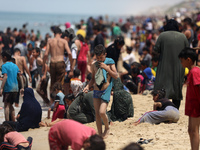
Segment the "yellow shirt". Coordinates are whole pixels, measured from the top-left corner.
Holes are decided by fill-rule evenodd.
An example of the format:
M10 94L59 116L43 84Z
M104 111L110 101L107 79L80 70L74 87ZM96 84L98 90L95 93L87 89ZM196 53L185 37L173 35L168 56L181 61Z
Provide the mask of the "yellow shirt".
M154 77L156 77L156 73L151 67L151 71Z

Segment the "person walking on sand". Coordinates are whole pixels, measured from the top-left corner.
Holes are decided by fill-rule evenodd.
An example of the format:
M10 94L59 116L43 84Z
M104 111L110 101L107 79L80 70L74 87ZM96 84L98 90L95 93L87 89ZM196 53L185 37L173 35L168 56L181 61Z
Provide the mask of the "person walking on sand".
M106 114L106 110L110 99L111 90L113 85L113 81L112 78L117 79L118 75L115 65L114 60L110 58L106 58L106 50L104 46L100 44L95 47L94 52L96 56L97 60L92 66L92 78L88 85L84 88L83 92L85 92L89 91L89 88L94 84L93 102L94 104L96 120L97 127L99 135L100 135L105 138L108 136L109 132L109 125L108 118ZM105 126L105 130L102 134L102 119Z
M63 39L61 39L61 29L57 27L54 30L55 37L53 39L49 39L47 43L47 47L44 55L43 62L43 70L44 72L46 62L47 60L49 52L51 56L50 68L51 82L51 91L53 86L56 82L60 82L63 86L64 83L65 71L64 52L65 50L67 51L70 62L71 65L72 63L72 54L69 48L67 41ZM69 76L73 76L73 69L70 65L70 69Z

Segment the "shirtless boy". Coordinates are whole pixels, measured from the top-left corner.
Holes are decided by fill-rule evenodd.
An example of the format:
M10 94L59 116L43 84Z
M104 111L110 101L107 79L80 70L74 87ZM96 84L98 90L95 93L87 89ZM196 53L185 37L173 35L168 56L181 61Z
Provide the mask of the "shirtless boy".
M47 43L47 46L43 60L43 70L44 72L46 62L48 57L49 52L50 52L51 58L50 66L51 84L51 89L52 91L52 86L57 82L61 82L62 86L64 84L65 70L64 54L64 50L66 50L68 54L70 62L72 65L72 55L68 45L67 41L63 39L61 39L61 29L57 27L56 27L54 31L54 35L55 35L53 39L49 39ZM70 67L70 69L69 76L73 77L73 69L71 65Z
M29 81L31 84L32 80L31 75L28 68L26 64L26 60L24 56L21 56L21 52L20 49L16 48L15 47L14 52L13 58L15 58L15 62L18 67L20 71L20 73L23 77L22 78L24 82L24 86L27 87L28 87L28 83L27 78L25 72L25 70L29 77ZM18 96L15 102L15 106L18 107L19 99L19 94L18 92Z
M83 91L86 92L89 90L89 87L93 86L94 83L94 92L93 97L95 112L96 122L99 135L100 135L105 138L106 138L109 133L109 125L108 118L106 114L106 110L110 99L110 95L112 87L112 78L118 79L118 74L116 70L115 64L113 59L109 58L106 58L106 50L104 46L100 44L95 47L94 52L96 56L97 60L96 62L92 64L92 78L88 85L87 85ZM102 119L105 126L105 130L106 131L102 132L102 124L101 119ZM101 70L104 72L103 74L98 72L101 72Z

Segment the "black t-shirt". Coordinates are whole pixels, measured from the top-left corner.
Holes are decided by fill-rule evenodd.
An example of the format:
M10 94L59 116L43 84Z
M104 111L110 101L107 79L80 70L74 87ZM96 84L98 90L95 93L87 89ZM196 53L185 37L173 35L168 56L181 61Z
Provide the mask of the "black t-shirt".
M94 40L94 47L93 50L97 45L102 44L104 47L104 40L101 34L98 34Z
M162 105L162 107L157 107L156 111L157 110L159 111L163 110L168 106L172 106L176 108L176 107L173 102L172 102L168 99L166 98L162 98L164 99L161 99L155 102L160 102Z

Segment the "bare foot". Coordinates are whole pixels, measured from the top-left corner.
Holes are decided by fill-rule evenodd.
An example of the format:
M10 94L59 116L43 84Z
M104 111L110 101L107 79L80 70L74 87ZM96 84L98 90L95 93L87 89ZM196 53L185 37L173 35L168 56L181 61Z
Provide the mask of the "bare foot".
M46 123L45 123L41 121L39 124L40 127L47 127Z
M102 133L102 138L106 139L107 138L109 134L110 128L107 129L106 128L103 134Z
M137 126L139 123L139 121L135 122L131 125Z

